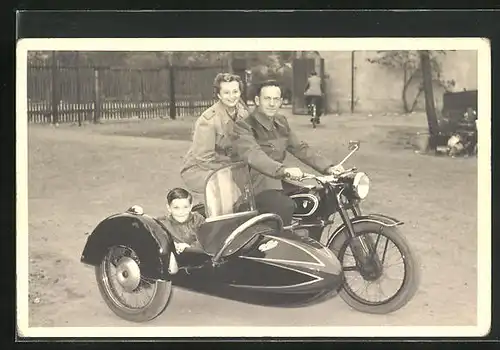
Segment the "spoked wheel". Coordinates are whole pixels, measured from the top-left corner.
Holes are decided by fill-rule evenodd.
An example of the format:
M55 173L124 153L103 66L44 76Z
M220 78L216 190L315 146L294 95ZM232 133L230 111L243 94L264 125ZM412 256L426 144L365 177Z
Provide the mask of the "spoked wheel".
M334 240L333 245L338 247L330 247L334 252L338 251L337 256L342 265L345 277L345 282L339 294L346 303L358 311L376 314L386 314L398 310L409 302L415 294L419 284L419 269L417 261L407 242L396 227L385 227L375 223L361 223L356 226L357 237L361 238L370 252L366 255L366 262L362 263L355 258L352 249L352 243L351 239Z
M164 310L168 303L171 293L171 281L148 280L141 275L140 261L139 258L131 248L123 246L113 246L108 252L99 266L96 266L95 272L99 290L104 300L110 309L121 318L135 322L144 322L155 318Z

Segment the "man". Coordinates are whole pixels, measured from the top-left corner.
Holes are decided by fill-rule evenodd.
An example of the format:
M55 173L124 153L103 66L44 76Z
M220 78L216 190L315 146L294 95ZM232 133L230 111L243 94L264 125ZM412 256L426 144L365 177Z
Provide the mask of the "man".
M304 94L306 101L308 107L312 102L316 103L318 114L318 118L321 114L322 108L322 99L324 92L324 87L321 79L313 69L310 75L306 86Z
M256 109L246 117L235 123L233 138L233 146L239 157L249 165L258 210L262 213L269 212L280 215L285 226L291 225L294 208L294 202L283 193L281 180L287 177L298 180L303 177L303 172L298 168L290 168L283 165L287 151L309 166L321 173L327 173L331 174L343 171L343 167L336 167L327 159L316 154L305 142L301 141L291 129L285 117L279 111L282 101L282 91L277 81L266 81L257 88L255 100Z

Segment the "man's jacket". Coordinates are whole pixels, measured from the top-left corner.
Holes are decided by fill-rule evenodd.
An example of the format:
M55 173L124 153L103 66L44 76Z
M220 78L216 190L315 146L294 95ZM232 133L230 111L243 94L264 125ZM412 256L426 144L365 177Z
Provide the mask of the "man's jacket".
M334 163L314 152L303 140L302 142L291 129L285 116L277 114L272 119L261 113L256 108L248 117L241 119L235 123L233 137L233 146L239 157L251 167L251 176L255 194L268 189L282 189L281 179L284 175L284 162L287 150L304 163L323 174Z

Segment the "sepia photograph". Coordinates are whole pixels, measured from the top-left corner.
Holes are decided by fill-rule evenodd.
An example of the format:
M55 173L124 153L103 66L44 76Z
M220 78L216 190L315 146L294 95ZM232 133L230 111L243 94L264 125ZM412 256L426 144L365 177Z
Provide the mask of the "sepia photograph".
M206 39L20 39L17 50L17 324L21 336L69 337L134 336L184 337L273 336L299 337L314 336L479 336L488 333L491 319L490 50L488 41L479 38L351 39L319 38Z

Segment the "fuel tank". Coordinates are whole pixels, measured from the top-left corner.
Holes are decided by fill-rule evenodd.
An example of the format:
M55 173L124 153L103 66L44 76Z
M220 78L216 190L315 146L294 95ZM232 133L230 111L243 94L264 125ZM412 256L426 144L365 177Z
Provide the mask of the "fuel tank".
M293 216L300 218L304 217L308 217L312 215L317 211L319 207L320 201L319 197L315 194L311 193L296 193L298 194L293 194L289 196L295 203L295 207Z
M343 275L341 265L335 255L327 248L316 241L306 237L300 237L290 234L283 237L268 235L263 235L261 240L256 244L254 248L229 259L224 265L217 268L215 276L218 281L232 287L248 289L264 292L281 293L313 293L317 291L332 290L341 286L343 282Z

